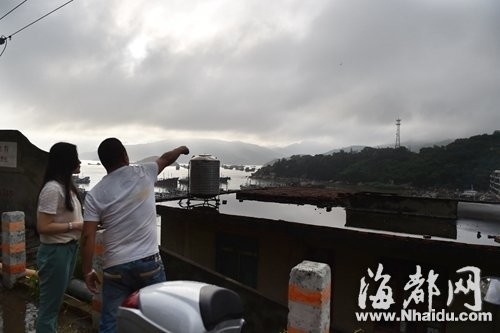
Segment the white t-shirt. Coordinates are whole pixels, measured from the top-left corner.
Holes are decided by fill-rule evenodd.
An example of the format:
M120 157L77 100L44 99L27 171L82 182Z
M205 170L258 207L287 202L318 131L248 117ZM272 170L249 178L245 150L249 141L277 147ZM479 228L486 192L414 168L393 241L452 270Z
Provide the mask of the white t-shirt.
M64 187L58 182L53 180L46 183L39 194L38 207L38 212L54 215L54 223L82 222L83 221L81 205L75 193L71 192L71 198L74 209L73 212L66 209L65 202ZM72 240L76 240L80 238L81 230L72 230L64 233L54 234L40 234L40 241L45 244L62 243L66 243Z
M158 166L156 162L138 165L128 165L115 170L106 176L86 195L84 207L84 220L90 222L101 222L104 228L103 237L104 252L103 261L103 269L146 257L158 253L154 184L157 178Z

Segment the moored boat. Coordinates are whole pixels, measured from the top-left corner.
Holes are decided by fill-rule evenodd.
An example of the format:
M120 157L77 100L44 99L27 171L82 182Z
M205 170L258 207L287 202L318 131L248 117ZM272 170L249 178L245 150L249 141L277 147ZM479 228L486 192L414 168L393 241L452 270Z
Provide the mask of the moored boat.
M75 184L89 184L90 182L90 177L88 176L84 177L80 177L77 175L73 175L72 178Z
M176 188L178 183L179 178L178 177L175 177L171 178L167 178L159 179L155 182L155 186L158 187Z

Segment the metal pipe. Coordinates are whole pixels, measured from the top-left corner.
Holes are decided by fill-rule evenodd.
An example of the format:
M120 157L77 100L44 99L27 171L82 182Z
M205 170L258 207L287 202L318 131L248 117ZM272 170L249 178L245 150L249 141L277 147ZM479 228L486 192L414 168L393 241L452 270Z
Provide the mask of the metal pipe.
M70 280L70 282L66 291L67 293L68 294L82 301L84 301L90 303L92 300L93 295L88 289L84 281L74 278Z

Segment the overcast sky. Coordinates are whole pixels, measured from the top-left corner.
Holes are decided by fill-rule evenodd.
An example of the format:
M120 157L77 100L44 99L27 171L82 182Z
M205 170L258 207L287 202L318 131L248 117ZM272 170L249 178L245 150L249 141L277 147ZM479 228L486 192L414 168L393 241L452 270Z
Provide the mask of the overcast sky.
M126 145L176 138L212 138L268 145L283 145L305 141L316 141L329 144L334 148L352 145L381 145L395 142L397 117L402 118L401 141L417 140L426 141L472 136L500 129L500 0L252 0L77 0L12 37L0 58L0 128L19 130L43 150L59 140L79 144L80 151L93 150L105 137L118 136ZM0 21L0 35L8 36L67 0L28 1ZM0 17L19 4L23 0L0 0Z

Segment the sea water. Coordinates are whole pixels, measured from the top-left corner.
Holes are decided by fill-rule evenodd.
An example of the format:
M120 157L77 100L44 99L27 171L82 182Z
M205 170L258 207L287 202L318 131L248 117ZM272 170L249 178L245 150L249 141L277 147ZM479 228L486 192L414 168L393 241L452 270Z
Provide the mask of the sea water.
M78 187L86 191L90 191L106 174L106 170L98 161L90 160L83 160L81 164L79 177L90 177L90 184L77 184ZM251 183L251 172L247 172L243 170L221 168L220 169L220 177L230 177L227 182L228 183L221 184L221 188L226 191L233 190L239 190L241 185L247 185ZM171 178L177 177L180 179L188 177L189 171L186 164L178 167L174 166L168 166L158 175L158 179ZM161 242L160 236L161 234L161 218L157 215L158 241L159 245ZM163 188L155 187L155 192L164 192L170 190ZM178 188L187 192L187 188L178 185ZM257 169L261 166L253 166L247 166L249 167Z
M82 160L79 177L90 177L90 184L78 184L79 187L87 191L94 187L106 174L106 170L98 161L88 160ZM235 169L227 169L220 167L220 177L231 177L226 184L221 184L221 188L225 190L239 190L241 185L249 184L251 181L250 176L253 173ZM158 175L158 179L178 177L180 179L188 177L189 172L186 164L177 168L174 166L168 166ZM164 189L156 188L157 191L161 191ZM259 166L248 166L257 168L258 170Z

